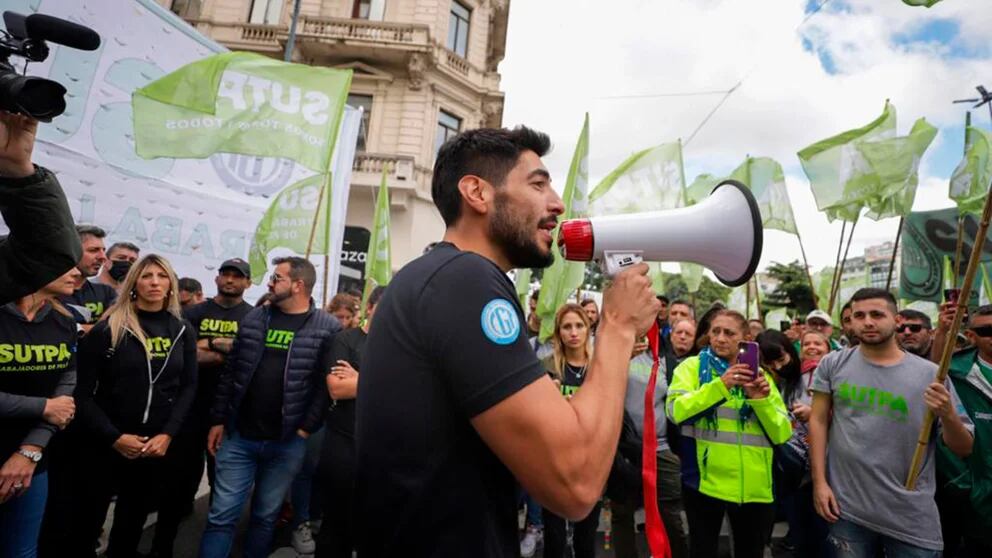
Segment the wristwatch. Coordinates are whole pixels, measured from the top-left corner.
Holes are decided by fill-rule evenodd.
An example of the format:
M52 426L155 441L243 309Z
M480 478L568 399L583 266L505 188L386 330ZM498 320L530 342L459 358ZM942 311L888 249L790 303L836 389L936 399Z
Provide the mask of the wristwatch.
M19 454L35 463L40 462L43 456L42 452L38 451L28 450L21 448L15 453Z

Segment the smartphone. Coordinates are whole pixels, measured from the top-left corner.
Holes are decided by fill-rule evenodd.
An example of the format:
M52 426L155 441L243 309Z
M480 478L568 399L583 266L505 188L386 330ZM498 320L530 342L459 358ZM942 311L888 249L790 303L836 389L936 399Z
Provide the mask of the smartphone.
M945 302L952 303L957 303L960 297L961 289L957 288L950 289L944 289L943 293L944 295Z
M780 321L780 328L779 328L781 332L785 332L791 329L792 325L792 322L788 320L782 320L784 321Z
M759 345L755 342L745 341L739 343L739 348L738 363L746 364L752 372L752 377L757 377L759 366Z

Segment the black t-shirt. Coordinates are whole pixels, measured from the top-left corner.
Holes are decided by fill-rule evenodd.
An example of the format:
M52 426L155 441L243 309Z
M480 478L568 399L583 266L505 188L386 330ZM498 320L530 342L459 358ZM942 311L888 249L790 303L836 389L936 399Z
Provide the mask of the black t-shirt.
M351 328L336 335L332 344L332 366L336 365L338 360L345 360L357 371L361 372L362 355L366 344L367 334L360 328ZM354 399L333 401L331 410L328 414L326 421L328 428L354 439L356 415Z
M563 395L570 396L575 394L583 383L588 366L575 366L566 362L563 371L563 378L561 384L561 391Z
M243 301L231 307L224 307L211 299L193 306L184 311L184 317L191 322L197 336L197 340L227 338L236 338L239 325L244 316L253 309L251 305ZM198 387L198 399L209 404L212 400L217 385L219 372L223 369L223 365L201 365L199 366Z
M358 554L367 558L384 556L491 557L517 556L519 552L515 478L472 428L470 420L542 377L544 371L527 341L524 317L513 284L493 262L476 254L461 251L449 243L440 243L430 252L407 265L394 277L379 304L366 345L359 377L357 412L356 513Z
M75 370L76 336L76 326L72 319L60 314L50 307L42 310L45 314L43 318L30 322L6 308L0 306L0 392L27 397L46 399L53 397L56 388L65 373ZM28 434L43 421L41 415L21 418L9 416L13 409L2 409L8 417L0 419L0 462L5 462L20 446Z
M117 299L116 289L107 285L86 280L81 287L68 296L61 297L60 301L72 309L78 323L87 324L95 324Z
M276 440L281 438L283 410L283 392L288 352L296 331L302 327L308 316L307 312L296 314L285 314L273 305L266 335L265 346L261 361L256 369L241 406L239 418L239 431L244 437L259 440Z

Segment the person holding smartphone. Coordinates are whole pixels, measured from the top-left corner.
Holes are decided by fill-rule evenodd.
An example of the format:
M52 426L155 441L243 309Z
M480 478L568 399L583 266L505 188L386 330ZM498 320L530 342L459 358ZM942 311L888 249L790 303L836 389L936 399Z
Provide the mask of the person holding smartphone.
M729 517L733 532L735 555L739 558L762 558L768 535L767 526L771 520L774 498L771 474L774 446L784 443L791 437L792 429L785 405L771 375L765 371L739 361L740 343L745 340L747 321L739 312L723 309L714 313L707 329L708 344L697 357L688 358L676 368L666 406L668 417L680 427L681 438L680 451L683 487L682 494L689 526L690 553L693 558L718 557L719 535L725 513Z

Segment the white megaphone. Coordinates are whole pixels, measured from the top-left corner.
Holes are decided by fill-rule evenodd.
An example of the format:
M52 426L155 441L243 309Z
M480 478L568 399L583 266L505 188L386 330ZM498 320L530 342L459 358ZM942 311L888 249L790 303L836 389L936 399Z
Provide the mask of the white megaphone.
M671 210L569 220L561 224L559 243L564 257L571 261L598 261L610 277L624 268L642 261L663 262L693 262L708 268L727 286L744 285L754 274L762 252L763 232L761 217L756 201L748 188L735 180L725 180L716 186L706 200L692 206Z

